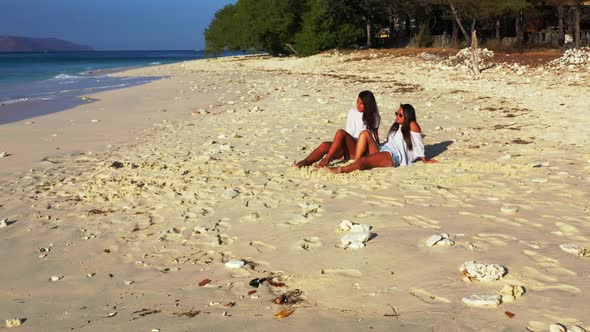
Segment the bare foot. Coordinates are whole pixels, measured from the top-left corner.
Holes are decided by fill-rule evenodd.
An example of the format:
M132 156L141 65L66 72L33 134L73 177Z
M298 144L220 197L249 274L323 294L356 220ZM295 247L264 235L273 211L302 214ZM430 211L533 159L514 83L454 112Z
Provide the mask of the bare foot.
M332 173L336 174L340 174L342 171L341 167L330 167L326 168Z
M295 168L298 168L310 166L310 163L308 162L304 159L304 160L297 162L293 163L293 165L291 165Z
M316 168L321 168L328 167L329 165L329 159L325 158L321 160L316 166Z

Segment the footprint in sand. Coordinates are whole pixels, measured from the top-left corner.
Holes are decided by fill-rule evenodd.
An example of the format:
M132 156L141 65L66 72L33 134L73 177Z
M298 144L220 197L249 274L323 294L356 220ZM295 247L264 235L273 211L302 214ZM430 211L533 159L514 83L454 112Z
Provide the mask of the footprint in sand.
M255 240L250 242L250 246L254 247L258 252L263 253L272 251L276 250L276 247L260 241Z
M320 272L325 275L334 275L357 278L362 276L361 272L355 269L331 268L333 269L324 269Z
M435 220L423 216L417 215L415 216L404 216L402 217L409 225L420 228L429 229L440 229L439 225L438 227L439 222Z
M323 246L323 245L320 238L318 237L309 237L297 242L296 248L301 249L308 251L312 251L318 248Z
M524 250L523 253L530 258L539 266L544 270L553 275L558 276L576 276L577 274L573 271L572 271L560 266L559 261L550 257L544 256L534 251L530 250Z
M442 297L436 296L422 289L411 289L409 292L411 295L426 303L431 304L437 304L450 303L451 301L446 298Z
M507 245L507 241L513 241L517 240L515 237L502 234L490 233L479 233L473 238L475 239L486 243L487 244L497 246L505 246Z
M569 238L578 241L588 241L588 238L584 236L580 235L580 233L577 227L561 222L557 222L554 224L558 227L559 231L551 232L556 235L568 237Z

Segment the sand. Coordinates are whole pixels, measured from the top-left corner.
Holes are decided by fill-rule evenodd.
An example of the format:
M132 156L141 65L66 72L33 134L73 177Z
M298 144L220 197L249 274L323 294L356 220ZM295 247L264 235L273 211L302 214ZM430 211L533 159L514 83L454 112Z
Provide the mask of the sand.
M303 59L257 56L204 60L128 71L119 75L171 76L147 85L93 95L98 101L62 112L0 126L0 150L10 155L0 159L0 219L7 218L7 227L0 228L1 276L0 319L25 318L18 330L144 331L217 330L407 330L547 331L552 323L589 328L590 278L589 260L559 249L563 243L590 249L590 157L587 95L590 91L588 64L557 70L529 67L495 66L474 79L465 68L448 66L414 56L399 56L377 50L343 54L334 52ZM400 102L414 104L424 134L427 155L441 162L336 175L313 168L296 169L290 166L344 126L347 111L353 107L358 93L367 88L375 93L382 117L380 136L384 138ZM370 225L375 236L361 249L341 249L338 225L344 220ZM508 271L499 281L466 281L458 267L471 260L504 266ZM499 295L505 285L524 286L525 294L492 308L467 307L461 299L474 295ZM298 290L302 292L297 303L274 304L275 297ZM447 232L454 245L426 245L430 236ZM247 262L240 269L229 269L224 264L233 258ZM272 278L255 289L248 285L253 278ZM287 307L296 310L282 320L273 316ZM64 277L53 283L51 276Z

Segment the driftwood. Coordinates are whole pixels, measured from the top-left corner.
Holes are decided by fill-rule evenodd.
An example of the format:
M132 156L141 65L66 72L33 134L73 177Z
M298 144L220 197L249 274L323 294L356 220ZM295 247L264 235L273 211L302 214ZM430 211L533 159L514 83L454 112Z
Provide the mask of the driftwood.
M477 35L476 30L472 30L471 43L471 52L472 56L471 63L471 68L472 72L475 76L480 74L479 61L478 48Z

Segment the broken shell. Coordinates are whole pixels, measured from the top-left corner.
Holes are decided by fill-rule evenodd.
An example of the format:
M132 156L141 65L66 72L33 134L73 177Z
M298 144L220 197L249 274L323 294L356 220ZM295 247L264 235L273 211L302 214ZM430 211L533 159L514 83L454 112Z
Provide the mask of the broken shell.
M226 199L232 199L239 195L239 191L238 191L234 189L226 189L222 194L221 196Z
M564 326L560 324L554 323L556 324L550 324L549 329L550 332L566 332L567 330L568 329Z
M108 318L115 317L117 314L117 312L112 312L107 315Z
M65 276L52 276L50 279L50 281L55 282L60 280Z
M225 266L228 268L233 269L237 269L243 267L245 264L246 263L242 260L231 260L227 262L226 261Z
M500 279L507 273L507 269L503 266L496 264L487 264L477 263L474 261L466 261L460 268L461 273L463 274L468 281L478 280L479 281L491 281Z
M476 307L490 308L497 307L502 303L500 295L473 295L468 297L463 298L462 300L466 305Z
M510 206L502 206L500 210L504 213L507 214L514 214L520 210L516 207Z

